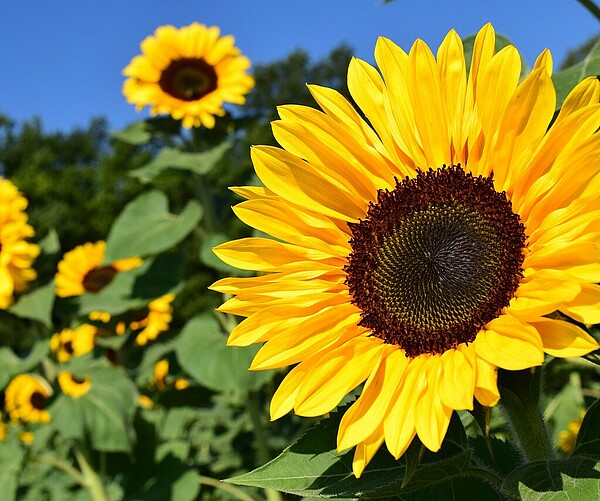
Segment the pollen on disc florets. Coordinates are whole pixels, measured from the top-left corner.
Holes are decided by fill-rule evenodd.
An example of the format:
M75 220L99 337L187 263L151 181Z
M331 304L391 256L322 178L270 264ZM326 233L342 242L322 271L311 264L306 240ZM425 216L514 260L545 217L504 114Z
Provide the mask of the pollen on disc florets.
M376 203L370 203L365 219L349 225L352 232L350 242L352 250L346 268L346 281L354 303L362 310L360 324L388 343L398 345L412 358L425 353L436 354L474 340L477 334L488 322L497 317L513 297L522 276L523 251L526 238L524 227L504 192L497 192L490 177L475 177L458 166L416 172L416 177L397 181L394 190L379 190Z

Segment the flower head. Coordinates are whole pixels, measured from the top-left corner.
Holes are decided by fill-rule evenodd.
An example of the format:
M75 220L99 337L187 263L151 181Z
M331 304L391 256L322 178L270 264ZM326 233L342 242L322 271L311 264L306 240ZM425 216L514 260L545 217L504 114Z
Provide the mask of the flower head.
M48 383L39 376L30 374L21 374L12 379L5 390L5 409L12 421L33 422L40 422L45 423L50 421L51 417L47 410L45 410L47 400L52 394L52 390Z
M7 309L13 302L14 293L24 291L27 287L27 283L35 279L37 275L31 265L40 252L40 247L25 240L34 235L34 230L27 222L27 215L25 211L28 202L19 192L17 188L8 180L0 178L0 309Z
M106 243L102 240L95 243L86 243L76 247L64 255L58 266L58 271L55 277L56 285L56 294L60 297L78 296L86 293L95 293L100 291L112 281L118 272L130 270L141 266L142 260L137 257L122 259L109 264L104 263Z
M50 340L50 348L56 355L58 362L65 362L69 360L73 357L78 357L90 352L94 349L96 335L98 334L98 328L89 324L83 324L74 329L64 329L59 333L54 333Z
M90 378L86 377L82 379L74 376L71 372L61 371L57 377L58 383L63 393L77 399L82 397L90 391L92 384Z
M454 410L473 409L474 399L486 407L498 403L497 369L520 370L542 364L545 353L557 357L577 357L599 348L597 341L569 318L586 325L600 322L600 238L596 228L600 205L600 82L590 77L574 87L553 123L556 98L551 76L553 59L547 50L539 56L531 73L520 82L521 57L512 45L495 53L495 32L488 24L477 35L468 73L460 36L451 30L435 55L423 41L417 40L408 54L388 39L379 38L374 53L379 70L356 58L349 65L348 88L360 112L334 90L313 85L309 89L323 111L301 106L282 106L272 130L281 147L253 147L253 165L264 186L233 189L247 200L233 208L240 220L278 239L249 238L218 245L214 252L229 265L261 272L258 277L221 279L211 288L234 296L219 310L246 317L231 333L227 344L240 346L264 342L250 368L256 370L296 365L281 383L270 404L273 420L293 410L301 416L321 416L333 410L348 392L364 383L360 396L343 415L336 442L340 451L355 447L353 470L358 477L384 441L392 455L400 458L416 435L431 452L439 450Z
M168 25L157 28L155 34L146 38L141 44L142 54L134 57L122 73L128 77L123 86L123 92L129 102L139 110L148 104L151 114L169 114L176 119L181 119L185 128L202 126L214 128L215 116L224 116L223 103L244 104L246 95L254 85L253 79L245 72L251 65L247 57L241 55L232 36L220 36L219 27L208 27L202 24L194 23L179 29Z

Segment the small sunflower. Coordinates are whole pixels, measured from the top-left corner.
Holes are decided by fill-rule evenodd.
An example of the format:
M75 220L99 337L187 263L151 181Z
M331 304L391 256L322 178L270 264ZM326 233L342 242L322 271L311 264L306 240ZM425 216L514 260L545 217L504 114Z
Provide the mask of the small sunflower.
M143 346L149 341L156 339L159 334L168 330L170 322L172 321L172 308L171 304L175 297L175 294L168 294L150 302L146 310L141 313L141 319L130 322L130 328L135 331L140 330L136 336L135 340L137 344Z
M32 445L35 440L35 433L31 431L23 431L18 434L19 441L20 440L23 444L28 445Z
M20 193L13 183L0 177L0 309L7 309L13 302L14 293L23 292L27 287L27 283L37 278L36 272L32 267L33 262L40 252L40 247L25 240L34 235L34 230L27 222L27 216L25 212L28 202Z
M156 387L157 389L161 389L165 388L166 384L166 378L169 372L169 361L166 359L162 359L155 363L153 371L153 376L151 381L151 385Z
M0 441L6 441L6 440L8 437L8 433L7 426L3 419L0 418Z
M48 383L39 376L28 374L21 374L12 379L5 390L5 409L12 421L33 422L38 422L45 423L50 421L51 417L47 410L45 410L47 400L52 394L52 390Z
M58 271L55 277L56 287L56 294L60 297L78 296L86 293L95 293L100 291L112 281L117 273L121 271L127 271L141 266L142 260L137 257L118 260L109 264L104 263L106 243L102 240L95 243L86 243L73 249L65 254L58 265Z
M93 350L95 343L95 339L98 333L98 328L89 324L83 324L74 329L64 329L59 333L54 333L49 342L50 348L55 354L59 362L65 362L69 360L73 357L81 356Z
M388 39L379 38L374 53L379 70L358 58L350 62L347 84L358 111L335 90L312 85L309 90L323 111L301 106L282 106L272 131L282 148L262 146L252 148L253 165L264 186L233 189L247 200L233 208L239 219L276 239L247 238L216 246L215 253L229 265L262 273L258 277L221 279L211 288L233 296L219 310L246 317L231 333L227 344L237 346L264 343L251 364L253 371L295 365L282 382L271 401L271 419L276 419L293 410L301 416L321 416L333 410L350 391L364 383L361 394L341 418L336 445L340 451L355 447L353 470L358 478L383 442L394 457L400 458L416 435L431 452L439 450L454 410L473 409L474 398L486 407L498 404L497 369L518 370L542 365L545 353L557 357L577 357L599 348L597 341L569 319L588 325L600 322L600 233L597 229L600 211L600 81L588 77L571 91L554 122L556 95L551 78L552 58L546 49L538 58L532 71L520 83L521 57L513 45L495 52L495 32L489 23L477 34L468 73L460 36L450 30L435 55L422 40L417 40L408 54Z
M220 36L220 28L194 23L179 29L169 25L157 28L154 35L146 38L141 44L142 55L135 56L122 73L129 78L123 84L123 93L130 104L135 104L138 111L148 104L152 115L169 114L175 119L181 119L183 127L190 128L202 125L208 128L214 127L216 116L224 116L223 103L244 104L246 95L254 85L254 79L246 73L250 65L249 59L241 54L232 36Z
M92 385L90 378L86 377L82 379L75 377L71 372L61 371L57 377L58 383L63 393L77 399L88 393Z

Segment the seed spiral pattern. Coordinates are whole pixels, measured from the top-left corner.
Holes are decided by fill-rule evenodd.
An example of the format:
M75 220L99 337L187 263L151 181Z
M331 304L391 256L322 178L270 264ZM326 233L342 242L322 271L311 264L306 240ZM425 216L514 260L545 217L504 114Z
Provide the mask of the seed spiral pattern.
M397 181L394 190L379 190L377 203L370 203L366 218L358 223L350 223L352 249L346 268L346 279L353 301L362 311L360 324L388 343L399 345L411 358L425 353L439 354L460 344L473 341L479 331L508 305L518 286L522 273L523 252L526 238L524 227L505 194L495 191L492 178L474 177L459 166L445 167L418 172L416 177Z

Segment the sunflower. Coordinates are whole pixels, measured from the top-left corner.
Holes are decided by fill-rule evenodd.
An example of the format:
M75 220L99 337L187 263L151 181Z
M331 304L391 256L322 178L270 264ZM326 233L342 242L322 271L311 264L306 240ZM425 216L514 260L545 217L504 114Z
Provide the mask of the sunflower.
M28 202L19 192L13 183L0 177L0 309L6 309L12 305L14 292L23 292L27 287L27 282L34 280L37 276L35 271L32 267L33 262L40 252L40 247L25 240L34 235L34 230L27 222L27 216L25 212Z
M578 419L573 420L569 422L566 429L560 431L557 445L559 450L565 453L569 453L573 451L582 422L586 412L582 410Z
M5 409L12 421L33 422L40 422L45 423L50 421L51 417L47 410L45 410L47 400L52 394L52 390L48 383L39 376L30 374L21 374L12 379L5 390Z
M232 189L247 200L233 208L240 220L278 239L248 238L217 245L215 252L226 264L261 272L260 277L219 279L211 289L236 296L222 304L220 311L247 317L231 333L227 344L237 346L264 343L251 364L253 371L295 365L279 386L270 404L272 420L292 411L301 416L321 416L333 410L347 393L364 383L359 397L345 413L338 428L338 451L355 447L353 470L358 478L382 443L398 459L416 436L431 452L439 450L454 410L473 409L474 398L485 407L498 404L497 369L518 370L541 365L545 355L576 358L598 348L598 343L570 318L585 325L600 322L600 233L597 229L600 211L600 82L589 77L571 91L553 123L556 101L551 75L552 57L546 49L521 83L521 57L513 45L495 52L495 32L489 23L477 33L469 72L459 36L450 30L435 56L421 39L415 42L408 54L388 39L380 38L374 51L378 69L356 58L349 63L348 87L359 112L335 90L312 85L309 90L323 111L301 106L282 106L272 131L282 148L262 146L252 148L253 165L264 186Z
M95 293L100 291L112 281L118 272L130 270L139 267L143 261L137 257L122 259L109 264L104 263L106 243L102 240L95 243L86 243L77 247L66 253L58 264L58 271L55 277L56 287L56 294L60 297L78 296L87 293Z
M64 329L59 333L54 333L49 342L50 348L55 354L59 362L65 362L69 360L73 357L81 356L93 350L95 343L95 339L98 333L98 328L89 324L83 324L74 329Z
M63 393L77 399L88 393L92 385L90 378L88 377L81 379L74 376L70 372L62 371L57 376L58 383Z
M234 36L220 36L219 27L208 27L202 24L194 23L179 29L169 25L157 28L154 35L146 38L141 44L142 55L135 56L122 73L129 78L123 84L123 93L129 103L135 104L138 111L148 104L152 115L169 114L176 120L181 119L184 128L203 126L211 129L215 124L215 116L224 116L223 103L245 104L245 96L254 85L254 79L245 72L250 66L250 60L241 54L238 48L234 46Z
M141 318L130 323L130 328L135 331L140 330L137 335L135 340L137 344L143 346L149 341L156 339L161 332L167 331L172 320L172 308L171 304L175 297L175 294L170 293L154 300L149 303L147 309L141 312Z

